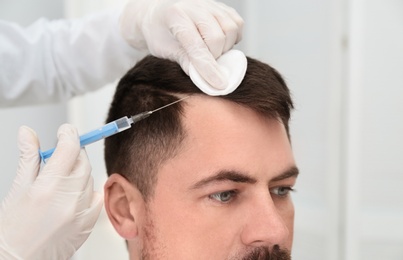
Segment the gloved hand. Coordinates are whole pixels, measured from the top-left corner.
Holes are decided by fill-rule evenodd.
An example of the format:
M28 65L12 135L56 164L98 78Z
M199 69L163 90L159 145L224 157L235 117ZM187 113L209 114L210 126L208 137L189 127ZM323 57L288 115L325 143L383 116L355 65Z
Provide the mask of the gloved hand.
M124 9L120 20L121 34L130 45L138 49L148 49L152 55L162 58L166 58L179 63L186 74L188 74L190 61L203 79L217 89L224 89L227 85L228 81L215 60L241 40L242 34L243 20L234 9L213 0L136 0L128 3Z
M19 131L19 141L20 159L16 177L9 193L2 203L0 210L0 259L69 259L88 237L100 213L103 202L101 195L93 191L93 180L90 174L91 168L85 150L80 149L78 134L75 128L69 125L64 125L59 128L58 135L58 142L55 152L44 167L40 171L39 144L38 139L34 131L27 127L21 127Z

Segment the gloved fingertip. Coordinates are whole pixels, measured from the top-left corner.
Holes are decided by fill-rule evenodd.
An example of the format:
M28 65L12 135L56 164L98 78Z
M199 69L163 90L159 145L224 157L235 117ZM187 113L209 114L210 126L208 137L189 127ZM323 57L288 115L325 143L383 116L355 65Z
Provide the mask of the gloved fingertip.
M31 128L27 126L23 125L21 127L20 125L19 131L24 132L28 132L33 135L36 136L36 132Z
M69 124L64 124L60 126L57 133L57 136L59 140L67 138L71 138L76 139L78 138L78 133L77 129L73 126Z
M36 152L39 146L39 143L36 132L32 129L26 126L22 126L19 128L18 135L18 144L20 151L25 151L28 147L28 149L33 148Z
M218 90L223 90L227 88L228 84L228 80L225 73L223 72L218 64L215 65L217 66L211 66L203 70L197 69L195 64L192 69L192 73L191 71L190 76L193 82L200 88L200 85L205 85L209 87L210 88ZM199 76L195 77L195 72Z
M40 164L39 147L39 142L35 131L30 128L26 126L20 126L18 133L18 146L20 154L19 157L19 162L18 166L17 175L13 185L13 189L15 190L19 189L16 187L24 187L31 184L35 180L38 173Z
M215 88L215 89L222 90L226 88L228 84L228 82L227 78L226 78L224 73L219 70L217 70L215 75L209 78L204 79L211 84L211 86Z
M80 142L77 130L75 127L69 124L64 124L59 127L57 134L58 140L54 153L47 162L42 171L42 174L48 173L47 174L57 175L59 174L68 176L72 170L77 160L77 158L80 152Z

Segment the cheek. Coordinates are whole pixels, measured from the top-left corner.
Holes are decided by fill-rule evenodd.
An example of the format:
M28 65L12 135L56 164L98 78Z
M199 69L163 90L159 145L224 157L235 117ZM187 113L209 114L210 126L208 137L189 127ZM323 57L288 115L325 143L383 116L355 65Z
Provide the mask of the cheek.
M203 206L203 203L187 203L177 198L174 200L168 195L155 200L152 207L152 216L155 227L157 231L156 236L159 243L164 245L165 255L170 256L165 259L194 259L194 255L201 259L224 259L228 256L232 246L236 237L236 230L233 224L230 224L232 216L225 216L222 211L220 215L216 210L212 210Z
M291 194L288 198L284 199L280 199L272 198L274 204L278 212L288 224L289 220L293 222L294 216L294 205L291 196Z

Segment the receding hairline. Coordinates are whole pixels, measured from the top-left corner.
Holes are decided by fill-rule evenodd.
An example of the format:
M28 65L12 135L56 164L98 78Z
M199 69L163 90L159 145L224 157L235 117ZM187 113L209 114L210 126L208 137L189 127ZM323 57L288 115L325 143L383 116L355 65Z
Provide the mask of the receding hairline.
M134 183L147 188L149 183L154 183L153 174L146 174L151 169L158 169L159 165L176 154L181 148L183 143L182 132L188 132L183 123L184 118L180 108L171 107L158 114L146 119L135 127L139 127L140 131L130 130L105 140L105 155L108 173L118 169L129 174L122 175L130 178ZM136 64L119 82L108 115L107 121L111 121L123 116L143 112L148 109L155 109L183 96L192 95L203 97L210 97L199 90L184 73L178 64L170 61L149 56ZM228 95L216 97L251 110L266 117L274 118L283 123L288 135L288 122L290 118L290 110L293 106L289 91L280 74L268 64L248 57L248 69L245 77L238 89ZM181 106L185 112L188 101L184 100ZM133 169L140 173L138 178L131 173ZM137 153L136 159L130 158ZM168 118L165 122L162 118Z
M185 120L191 120L191 118L185 118L189 112L189 106L193 105L193 98L200 99L196 102L202 102L205 100L212 100L220 102L224 102L238 108L244 109L257 115L261 119L265 121L265 123L272 123L269 121L274 120L280 124L284 129L287 135L288 140L290 141L290 137L286 127L280 115L271 113L265 113L259 110L244 104L233 101L234 100L227 99L222 96L210 96L206 94L196 93L197 94L183 95L184 94L178 95L170 93L178 98L182 98L186 96L190 97L185 99L181 102L183 109L183 114L179 115L181 124L180 126L185 135L179 144L176 151L173 156L176 156L180 151L187 139L189 130ZM203 113L207 110L200 110L199 113ZM197 106L197 104L194 105Z

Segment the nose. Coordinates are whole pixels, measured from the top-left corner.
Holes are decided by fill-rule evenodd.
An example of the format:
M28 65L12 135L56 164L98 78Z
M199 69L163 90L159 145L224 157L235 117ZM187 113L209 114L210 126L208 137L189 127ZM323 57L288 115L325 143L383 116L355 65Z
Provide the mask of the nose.
M287 243L290 235L290 231L287 224L290 220L290 216L293 220L294 211L289 212L291 209L287 211L278 208L275 204L270 196L265 196L265 198L261 199L250 205L247 215L246 223L242 231L241 239L245 245L254 247L267 246L270 248L276 245L282 245ZM289 227L292 228L292 223Z

